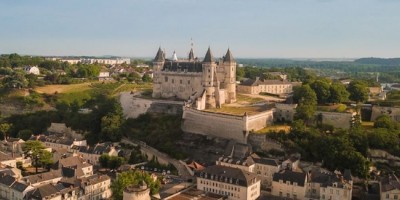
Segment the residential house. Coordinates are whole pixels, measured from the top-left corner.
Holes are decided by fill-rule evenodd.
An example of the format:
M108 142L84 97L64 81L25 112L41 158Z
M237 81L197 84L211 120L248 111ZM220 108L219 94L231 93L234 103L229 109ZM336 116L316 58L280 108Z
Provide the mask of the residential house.
M93 147L87 146L78 146L74 145L71 149L74 154L81 157L89 163L94 165L98 165L99 163L99 159L101 155L106 154L110 156L118 156L118 150L114 147L112 143L106 142L108 143L103 143L97 144Z
M261 181L261 187L266 189L270 189L272 186L272 181L274 173L278 172L280 169L280 165L278 164L278 160L274 159L266 158L262 158L254 154L253 153L252 158L254 161L255 165L252 172L256 174Z
M48 172L46 172L38 174L27 176L22 178L27 184L32 186L35 187L46 184L55 184L61 180L62 178L62 170L51 170Z
M225 166L216 165L208 167L202 171L196 173L197 189L207 192L213 193L226 196L228 200L243 200L241 199L252 200L257 199L260 195L260 181L257 176L253 173L249 172L236 168L227 167Z
M398 178L398 177L393 174L390 175L381 179L380 184L380 199L383 200L395 200L400 199L400 182Z
M273 175L273 179L272 183L271 194L274 196L291 199L297 199L301 200L305 199L306 189L307 176L306 173L302 172L297 172L289 170L281 170Z
M88 163L83 159L77 156L73 156L65 158L58 160L55 164L55 166L59 169L63 169L63 172L67 172L68 171L67 169L73 170L74 172L75 177L79 178L92 176L93 174L93 165L92 165Z
M349 170L345 170L343 176L339 171L331 172L320 168L316 168L307 173L308 181L306 187L306 198L312 200L322 199L337 200L352 200L352 191L353 183L351 174Z
M36 200L63 200L62 195L61 193L55 185L51 184L45 184L36 188L29 197L29 199Z

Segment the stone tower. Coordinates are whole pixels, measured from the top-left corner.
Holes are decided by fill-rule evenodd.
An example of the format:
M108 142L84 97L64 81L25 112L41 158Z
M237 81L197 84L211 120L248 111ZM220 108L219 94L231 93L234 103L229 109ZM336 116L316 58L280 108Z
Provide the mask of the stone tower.
M153 70L156 72L158 72L162 70L165 60L165 55L163 51L162 52L161 48L160 46L156 55L156 56L153 61ZM152 94L153 98L160 98L161 96L161 84L162 78L160 75L160 73L154 73L153 82L153 92Z
M222 87L226 89L226 103L232 103L236 101L236 61L235 61L229 48L228 49L226 54L223 58L223 65L225 73L224 86Z
M212 108L216 107L216 97L215 99L216 93L216 82L215 84L216 78L215 76L216 72L216 64L214 60L213 56L209 47L206 54L202 64L203 73L202 80L202 84L205 89L206 93L206 107L208 108Z

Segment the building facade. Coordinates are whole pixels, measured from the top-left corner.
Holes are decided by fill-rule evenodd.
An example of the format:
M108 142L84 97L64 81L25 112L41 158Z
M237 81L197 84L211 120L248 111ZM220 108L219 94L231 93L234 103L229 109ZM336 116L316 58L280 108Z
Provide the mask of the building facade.
M262 80L258 77L254 80L249 79L238 85L237 90L238 92L248 94L256 94L265 93L279 95L287 94L292 93L292 83L286 80Z
M226 196L226 199L231 200L253 200L257 199L260 195L260 181L255 174L241 170L241 169L215 165L208 167L204 170L196 173L197 179L197 189L208 192Z
M208 50L203 61L201 61L195 57L192 48L187 59L179 60L174 53L173 59L165 59L165 54L160 47L153 62L153 92L152 96L155 98L175 98L184 100L188 100L197 108L201 110L207 108L213 108L220 107L222 104L236 102L236 63L229 49L224 57L217 62L213 57L210 48Z

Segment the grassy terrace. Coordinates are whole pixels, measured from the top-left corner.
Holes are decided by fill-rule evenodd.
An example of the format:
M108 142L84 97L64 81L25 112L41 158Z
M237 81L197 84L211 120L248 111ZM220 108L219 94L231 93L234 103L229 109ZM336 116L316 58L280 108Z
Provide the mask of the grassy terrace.
M221 113L226 114L239 116L243 116L246 111L248 115L253 115L261 112L266 110L267 109L263 106L249 106L243 107L245 106L239 107L227 106L223 105L222 108L216 108L204 110L208 112Z
M282 130L286 132L287 133L289 133L290 129L290 126L288 125L283 124L285 125L283 125L278 124L274 125L268 126L262 129L255 132L257 134L266 134L271 131L275 131L277 132Z

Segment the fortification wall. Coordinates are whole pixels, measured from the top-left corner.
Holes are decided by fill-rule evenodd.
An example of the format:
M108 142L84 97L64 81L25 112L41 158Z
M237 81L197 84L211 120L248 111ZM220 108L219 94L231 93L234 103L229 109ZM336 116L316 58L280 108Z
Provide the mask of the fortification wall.
M273 122L273 114L272 110L268 111L252 116L237 116L219 113L214 113L203 111L196 110L191 108L183 107L183 117L182 130L186 132L205 135L230 139L234 140L241 143L247 143L247 136L251 130L258 130L263 128L269 124Z
M373 106L372 108L371 121L375 121L377 117L381 116L382 115L387 115L393 119L393 120L400 121L400 108L398 107L389 107Z
M268 125L272 124L273 120L273 110L269 110L256 115L248 116L247 119L247 125L246 130L251 131L256 131L261 129L267 126Z
M120 101L123 112L125 118L136 118L140 115L148 112L153 113L161 113L177 115L182 115L182 108L184 103L179 101L171 101L163 100L145 99L136 97L132 94L128 92L124 92L120 94Z
M348 113L330 112L326 112L318 111L314 114L318 117L318 115L321 115L323 124L327 124L331 125L336 128L340 128L349 129L351 126L355 113Z

